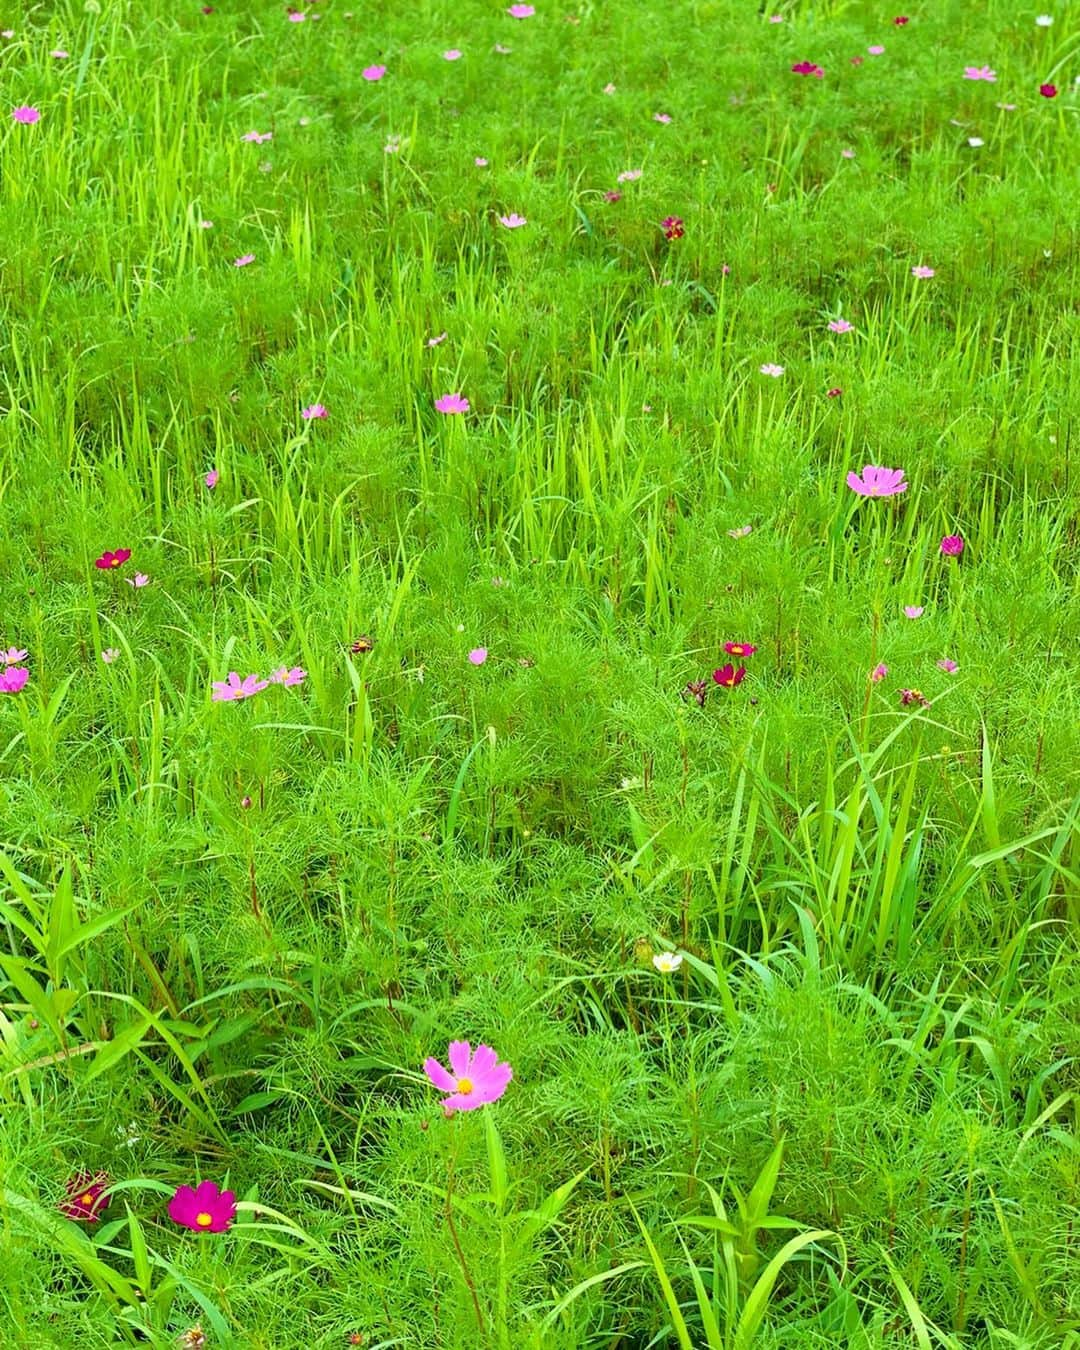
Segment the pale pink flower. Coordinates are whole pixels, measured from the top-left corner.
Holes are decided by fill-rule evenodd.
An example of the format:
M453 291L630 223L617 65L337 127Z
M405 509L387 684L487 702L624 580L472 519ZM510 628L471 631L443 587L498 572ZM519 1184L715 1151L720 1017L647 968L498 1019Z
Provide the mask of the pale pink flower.
M480 666L487 660L488 652L486 648L480 647L471 650L468 654L468 661L475 666Z
M784 22L785 16L781 14L776 14L768 16L768 22L771 24L778 24Z
M437 335L430 337L425 341L428 348L433 348L441 344L447 340L448 332L444 331Z
M272 139L273 132L261 133L255 130L252 130L242 136L242 141L258 144L262 144Z
M964 78L975 81L996 82L996 72L991 69L988 65L978 67L974 66L968 66L964 68Z
M301 417L305 420L321 420L328 418L328 411L326 407L320 403L316 403L301 409Z
M255 255L252 253L242 255L234 260L234 266L238 268L247 266L255 260Z
M885 49L883 45L872 45L867 47L868 54L876 56L884 53Z
M840 319L829 322L828 326L829 330L835 333L842 334L853 331L854 325L845 319Z
M761 374L775 378L782 376L785 368L774 363L764 363L759 368Z
M362 70L361 75L364 80L368 82L377 82L382 79L388 68L384 65L372 65Z
M850 489L860 496L882 497L896 495L907 490L908 484L904 482L905 470L868 465L863 468L861 477L852 471L848 473L846 481Z
M672 123L672 118L669 114L658 112L653 115L653 121L666 125Z
M853 148L843 148L841 151L841 156L846 159L854 159L856 153Z
M610 82L603 88L602 92L606 95L612 95L616 93L616 86Z
M512 49L497 42L494 45L494 52L501 54L511 54Z
M734 539L745 537L751 533L752 529L751 525L747 524L727 531L728 535Z
M513 212L508 215L498 217L499 223L508 229L516 229L522 227L528 223L527 219L515 212Z
M888 667L882 663L878 663L870 673L869 678L871 682L876 683L881 682L888 674Z
M0 674L0 693L16 693L21 691L25 686L29 678L29 668L13 665L5 668Z
M128 584L137 589L142 588L149 584L150 580L149 576L138 571L133 577L125 578Z
M513 18L521 20L535 15L535 9L533 5L525 3L514 3L507 8L506 13Z
M65 60L69 58L69 52L63 49L53 49L50 53L50 57L57 60Z
M459 60L463 54L459 49L450 49L443 52L443 57L446 61L451 62Z
M279 684L289 688L303 683L307 674L302 668L289 668L282 666L269 675L269 682Z
M207 219L203 219L198 222L200 229L207 230L213 228L213 222Z
M460 414L469 411L470 406L469 401L459 393L449 393L436 400L434 405L437 411L444 414Z
M620 172L617 176L617 181L621 183L624 182L635 181L641 178L643 170L639 168L637 169L631 169Z
M18 649L12 646L5 652L0 652L0 663L6 666L16 664L26 659L28 655L27 650L22 649Z
M489 162L487 158L478 156L474 158L474 165L477 167L487 167Z
M236 701L251 697L268 687L269 680L259 680L256 674L250 674L242 679L236 672L230 672L226 682L212 682L212 701Z
M37 123L40 119L41 114L37 108L26 105L22 105L14 108L11 115L14 121L21 124L28 125Z
M924 606L919 606L909 605L904 607L903 611L906 617L913 620L921 617L924 612Z
M287 18L289 22L296 23L304 22L307 16L303 12L293 10L288 13Z
M911 268L911 273L913 277L920 279L927 279L932 278L935 274L935 269L924 265L916 265Z
M118 649L109 647L103 650L100 655L103 663L108 664L112 664L118 657L120 653Z
M949 658L943 658L936 663L939 668L947 673L953 674L957 672L959 668L957 663Z
M204 478L205 485L209 490L213 490L216 486L220 477L219 471L215 468L213 468L207 472Z

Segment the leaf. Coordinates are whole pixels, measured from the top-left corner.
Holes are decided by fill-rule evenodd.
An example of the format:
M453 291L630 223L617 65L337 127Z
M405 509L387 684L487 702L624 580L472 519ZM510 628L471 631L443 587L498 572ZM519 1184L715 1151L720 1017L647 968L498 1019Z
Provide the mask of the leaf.
M748 1350L764 1319L775 1283L782 1269L797 1252L812 1243L836 1235L828 1230L812 1230L789 1240L769 1262L753 1287L746 1301L735 1332L733 1350Z
M680 1350L695 1350L677 1298L659 1252L632 1202L628 1202L642 1235L672 1320L672 1325L679 1342Z

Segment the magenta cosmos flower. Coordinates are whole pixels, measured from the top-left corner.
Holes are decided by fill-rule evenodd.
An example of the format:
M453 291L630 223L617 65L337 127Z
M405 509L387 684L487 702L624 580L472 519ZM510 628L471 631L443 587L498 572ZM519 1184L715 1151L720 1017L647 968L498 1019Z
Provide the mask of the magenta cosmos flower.
M1042 97L1049 99L1056 97L1058 92L1057 87L1051 83L1044 83L1039 86L1039 92Z
M964 68L964 78L975 81L996 82L996 72L987 65L977 67L975 66L968 66Z
M957 663L949 658L943 658L936 663L939 669L951 674L956 673L959 668Z
M912 276L919 279L927 279L931 278L936 274L933 268L923 265L917 265L912 267L911 272Z
M448 393L437 399L434 405L437 411L444 414L460 414L469 411L470 407L469 401L459 393Z
M528 220L514 211L508 215L498 217L499 223L508 229L516 229L525 226Z
M727 642L723 648L726 654L738 657L745 657L754 654L757 650L756 646L747 643Z
M96 1222L100 1220L100 1210L106 1206L102 1195L110 1181L106 1173L89 1174L81 1172L66 1183L66 1199L57 1206L61 1214L68 1218L79 1221Z
M903 481L905 472L903 469L895 469L878 466L867 465L863 468L861 477L852 471L847 474L847 486L858 495L880 497L896 495L907 490L907 483Z
M326 407L320 403L315 404L302 408L301 413L302 420L320 420L328 418L328 411Z
M203 1181L195 1188L185 1185L178 1187L168 1206L169 1217L176 1223L198 1232L218 1233L226 1231L234 1220L236 1212L235 1194L231 1191L219 1191L217 1184L211 1181Z
M131 558L131 549L122 548L114 551L105 551L95 562L95 567L101 570L108 570L120 567Z
M0 663L6 666L16 664L26 659L28 655L27 650L11 647L5 652L0 652Z
M496 1052L490 1047L480 1043L474 1053L468 1041L450 1041L448 1049L450 1072L434 1057L426 1058L423 1068L430 1082L440 1091L447 1094L442 1104L447 1117L457 1111L474 1109L497 1100L503 1095L513 1075L509 1063L499 1063Z
M508 7L506 13L513 18L521 20L535 15L535 9L533 5L524 3L515 3Z
M713 672L713 679L719 686L727 688L733 688L743 681L746 673L745 667L735 668L729 663Z
M267 687L270 680L259 680L256 674L251 674L241 679L237 672L230 672L226 682L213 682L212 701L235 701L251 697Z
M27 105L23 105L14 108L11 115L14 121L21 124L28 125L37 123L40 119L40 112L37 108Z
M459 60L463 54L459 49L450 49L443 52L443 57L446 61L451 62Z
M825 72L820 66L809 61L804 61L794 64L791 68L791 72L804 76L809 76L817 78L823 78Z
M835 333L842 334L853 331L854 325L848 321L843 319L839 319L828 323L829 330Z
M386 73L387 69L386 65L372 65L362 70L361 75L364 80L368 82L377 82L381 80Z
M0 674L0 693L17 693L23 689L29 678L29 668L18 666L7 666Z
M306 678L306 672L301 668L287 668L282 666L269 675L269 682L291 687L302 684Z
M468 654L468 661L475 666L483 665L486 662L488 654L488 649L480 647L471 650Z
M878 663L870 673L869 678L871 682L876 683L880 682L885 679L888 673L888 667L882 663Z
M962 537L958 535L947 535L942 538L940 542L940 550L943 555L953 557L960 556L964 550L965 545Z
M216 486L219 480L220 475L218 470L215 468L207 472L204 478L205 485L209 490L213 490Z

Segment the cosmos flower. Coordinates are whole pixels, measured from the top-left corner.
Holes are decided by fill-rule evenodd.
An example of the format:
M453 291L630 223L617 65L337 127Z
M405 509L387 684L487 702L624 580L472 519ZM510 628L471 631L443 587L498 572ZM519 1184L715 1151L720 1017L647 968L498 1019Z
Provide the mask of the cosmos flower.
M767 376L778 378L784 374L784 367L773 363L766 363L759 367L760 373Z
M681 692L681 697L685 700L694 699L700 708L704 706L708 688L707 682L702 680L689 681Z
M469 411L470 406L469 401L459 393L449 393L436 400L434 405L437 411L444 414L459 414Z
M460 60L463 54L459 49L450 49L443 52L443 59L449 62Z
M303 683L307 674L302 668L289 668L282 666L269 675L268 679L270 683L274 683L289 687L293 687Z
M829 330L835 333L842 334L853 331L854 327L849 321L842 319L830 321L828 325Z
M131 549L120 548L114 551L105 551L95 562L95 567L101 570L108 570L120 567L131 557Z
M869 678L872 683L876 683L880 682L886 678L888 674L888 668L884 663L879 663L870 671Z
M513 212L508 215L501 215L498 217L499 223L508 229L517 229L522 227L528 223L527 219L515 212Z
M678 970L682 964L684 959L682 954L669 952L657 952L652 958L652 964L657 971L662 974L671 974Z
M974 66L968 66L964 68L963 75L965 79L975 81L996 82L996 72L991 69L988 65L978 67Z
M823 68L813 62L807 61L802 61L795 64L791 67L791 72L804 76L809 76L822 79L825 73Z
M37 123L40 119L41 114L37 108L26 105L16 106L12 111L11 116L16 123L27 125L31 125Z
M898 16L893 19L894 25L899 27L908 24L909 20L908 16Z
M942 538L940 542L940 550L943 555L953 557L957 557L961 555L964 550L965 545L962 537L958 535L947 535Z
M101 1216L99 1212L107 1203L102 1195L110 1182L107 1174L100 1172L96 1174L81 1173L70 1179L66 1184L66 1199L58 1205L59 1212L66 1217L77 1221L98 1222Z
M912 620L917 619L923 615L924 611L924 606L907 605L903 608L903 612L907 618Z
M240 139L245 142L251 142L257 144L262 144L272 139L273 132L261 133L255 130L251 130Z
M482 646L469 651L468 656L468 661L475 666L480 666L486 662L488 655L488 650Z
M843 392L840 387L831 387L826 392L828 398L837 398L841 397Z
M488 166L488 158L478 156L474 158L474 166L481 168Z
M0 663L6 666L16 664L26 659L28 655L27 649L18 649L12 646L5 652L0 650Z
M747 524L727 531L728 535L733 538L740 538L745 537L751 533L752 529L751 525Z
M448 332L444 331L437 335L430 337L425 341L428 348L433 348L441 344L447 340Z
M916 689L900 689L900 702L902 706L909 706L916 703L924 707L930 707L930 702L920 690Z
M507 8L506 12L513 18L521 20L535 15L535 9L533 5L525 3L514 3Z
M1053 23L1053 16L1045 14L1036 16L1035 20L1035 24L1040 27L1050 27Z
M1051 99L1057 96L1058 90L1054 84L1050 83L1044 83L1039 86L1039 93L1043 98Z
M218 1233L226 1231L233 1222L236 1212L235 1194L230 1191L219 1191L217 1184L211 1181L203 1181L195 1188L183 1184L178 1187L168 1206L169 1217L176 1223L197 1232Z
M612 203L616 203L622 199L622 193L615 190L608 190L603 194L605 202Z
M867 465L863 468L861 477L852 471L848 473L846 481L849 488L858 495L878 497L891 496L906 491L908 485L903 481L905 472L903 469L895 469L878 466Z
M442 1103L447 1117L458 1111L474 1109L497 1100L503 1095L513 1075L509 1063L499 1063L495 1050L483 1044L478 1045L474 1053L468 1041L450 1041L448 1050L451 1072L432 1056L425 1060L423 1068L430 1082L440 1091L447 1094Z
M255 260L255 256L252 252L241 256L235 259L233 265L238 268L246 267Z
M661 221L661 228L663 229L665 237L669 241L678 239L683 237L685 232L683 220L676 216L670 216Z
M364 80L368 82L377 82L381 80L386 73L387 69L386 65L373 65L362 69L361 75Z
M326 407L320 403L316 403L302 408L300 416L305 420L322 420L328 418L328 411Z
M943 658L936 663L939 668L947 673L953 674L957 672L959 668L956 662L948 658Z
M112 664L118 657L120 653L118 649L112 647L104 649L101 653L101 660L106 664Z
M738 657L744 657L749 656L755 653L757 649L754 645L746 643L730 642L726 642L723 648L726 654Z
M215 468L207 472L204 478L204 482L207 489L212 490L216 487L220 476L219 471Z
M842 157L849 160L855 158L856 153L854 149L849 147L844 147L840 152Z
M666 125L672 123L672 117L666 113L656 112L653 116L653 121Z
M251 674L241 679L236 672L230 672L226 682L213 682L212 701L237 701L251 697L267 687L270 680L259 680L256 674Z
M617 182L623 183L624 182L635 181L641 178L643 170L639 168L637 169L630 169L622 171L617 175Z
M870 55L876 56L884 53L885 49L883 45L878 44L874 45L868 46L867 50Z
M18 693L24 688L29 678L29 671L27 667L12 665L0 672L0 693Z
M125 578L128 584L134 588L139 589L144 587L149 584L150 580L149 576L138 571L133 577Z
M734 668L732 664L728 663L721 668L713 672L713 679L719 686L732 689L742 682L746 674L745 667Z
M916 265L911 268L911 272L912 276L918 279L927 279L931 278L936 274L933 268L923 265Z

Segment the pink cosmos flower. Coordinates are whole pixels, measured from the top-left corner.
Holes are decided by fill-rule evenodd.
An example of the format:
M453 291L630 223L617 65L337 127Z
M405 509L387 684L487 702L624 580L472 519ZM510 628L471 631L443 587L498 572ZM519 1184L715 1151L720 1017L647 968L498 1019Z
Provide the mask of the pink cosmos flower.
M495 1050L483 1044L478 1045L474 1053L468 1041L450 1041L448 1050L451 1072L432 1056L425 1060L423 1068L430 1082L440 1091L447 1094L442 1104L447 1117L457 1111L474 1109L497 1100L503 1095L513 1075L509 1063L499 1063Z
M939 668L947 673L953 674L957 672L959 668L957 663L949 658L943 658L936 663Z
M220 1233L226 1231L232 1223L236 1214L235 1194L231 1191L220 1191L215 1182L203 1181L195 1188L185 1185L178 1187L168 1206L169 1217L176 1223L198 1232Z
M328 411L326 407L319 402L301 409L301 417L305 420L322 420L328 418Z
M292 10L287 15L288 21L294 23L300 23L306 21L306 15L300 11Z
M728 535L733 538L740 538L745 537L750 534L752 530L752 526L748 524L727 531Z
M878 466L867 465L863 468L861 477L852 471L848 473L846 480L848 487L858 495L880 497L896 495L907 490L907 483L903 481L905 473L904 469L895 469Z
M26 659L28 654L27 650L11 647L5 652L0 652L0 663L7 665L15 664Z
M443 57L446 61L451 62L457 61L462 57L463 53L457 49L450 49L443 52Z
M754 645L746 643L730 642L724 643L724 650L726 654L741 657L749 656L755 653L757 649Z
M996 72L991 69L988 65L978 67L974 66L968 66L964 68L964 78L975 81L996 82Z
M853 148L843 148L841 151L841 156L846 159L854 159L856 153Z
M621 192L614 190L608 190L603 195L606 202L611 203L615 203L621 200L623 195Z
M96 1174L81 1173L70 1179L66 1184L66 1199L58 1205L59 1212L66 1217L77 1221L96 1222L100 1221L100 1211L107 1204L102 1195L109 1183L107 1174L100 1172Z
M252 253L242 255L234 260L234 266L238 268L244 267L255 261L255 255Z
M888 674L888 668L884 663L880 663L874 667L870 673L869 678L871 682L876 683L880 682L886 678Z
M842 388L838 387L831 387L826 392L828 398L838 398L842 396Z
M200 228L204 230L213 229L213 222L207 219L203 219L198 222Z
M209 490L213 490L216 486L219 480L220 474L216 468L213 468L205 474L204 481L205 485Z
M872 45L867 47L868 54L876 56L884 53L885 49L883 45Z
M672 118L669 114L658 112L653 115L653 121L666 125L672 123Z
M861 55L857 55L850 58L850 63L855 66L860 66L864 63L864 59Z
M924 265L916 265L911 268L911 272L912 276L918 279L927 279L932 278L935 274L935 269Z
M816 64L809 61L802 61L793 65L791 68L792 73L819 78L823 78L825 73L823 68Z
M69 58L69 52L63 49L53 49L50 53L50 57L57 60L65 60Z
M14 121L21 124L28 125L37 123L40 119L40 112L36 107L24 105L13 108L11 115Z
M373 65L362 69L361 74L362 78L368 82L377 82L382 79L388 68L384 65Z
M507 215L498 217L499 222L507 229L517 229L527 224L527 219L514 212Z
M631 181L635 181L641 178L643 170L639 168L637 169L630 169L620 172L617 176L617 181L621 183Z
M262 133L252 130L242 136L242 141L258 144L262 144L272 139L272 132Z
M474 158L474 166L483 168L488 166L488 158L478 156Z
M1039 92L1042 97L1049 99L1056 97L1058 92L1057 87L1051 83L1044 83L1039 86Z
M781 14L776 14L768 17L768 22L771 24L778 24L784 22L785 16Z
M854 325L848 321L840 318L839 320L831 321L828 325L829 330L835 333L841 334L853 331Z
M778 378L784 374L784 367L773 363L765 363L759 367L760 373L771 377Z
M523 3L516 3L509 6L506 11L511 17L521 20L535 15L535 8L531 4Z
M279 684L288 687L293 687L303 683L308 673L301 668L289 668L282 666L269 675L269 682Z
M434 401L436 410L444 414L458 414L468 412L470 407L469 401L459 393L449 393Z
M486 662L488 654L488 649L480 647L471 650L468 654L468 661L475 666L480 666Z
M212 701L236 701L251 697L267 687L270 680L259 680L256 674L247 675L242 681L236 672L230 672L226 682L213 682Z
M942 538L940 544L940 550L943 555L953 557L960 556L964 550L965 545L962 537L958 535L947 535Z
M121 548L114 551L105 551L95 562L95 567L101 570L111 570L119 567L129 560L131 553L130 549Z
M425 345L429 348L433 348L441 344L447 340L448 334L445 330L442 333L428 338Z
M17 693L23 689L29 678L29 670L25 667L12 665L5 668L0 674L0 693Z
M142 588L149 584L150 579L149 576L138 571L133 577L124 578L130 586L137 589Z
M921 617L924 612L924 606L919 606L910 605L904 607L903 611L906 617L913 620Z
M106 664L112 664L120 654L118 649L112 648L106 648L101 653L101 660Z
M616 92L616 86L610 82L603 88L602 92L606 95L614 95Z

